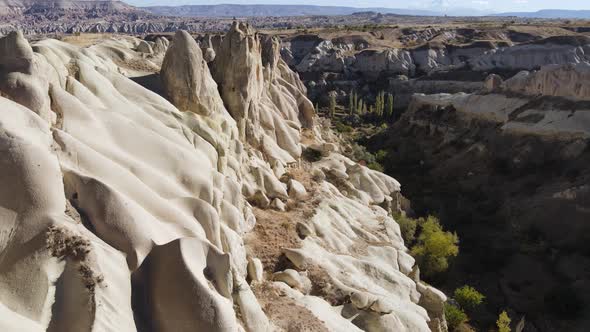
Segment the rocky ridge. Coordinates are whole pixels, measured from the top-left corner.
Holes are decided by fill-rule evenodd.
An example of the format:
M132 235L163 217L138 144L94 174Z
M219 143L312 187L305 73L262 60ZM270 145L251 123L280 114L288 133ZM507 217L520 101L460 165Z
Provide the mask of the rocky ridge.
M432 28L419 31L408 29L391 30L383 29L367 33L354 34L344 37L338 37L341 33L328 33L288 36L283 39L282 56L292 69L298 72L307 86L310 99L324 107L329 104L329 94L335 93L340 104L347 104L351 90L359 94L365 101L373 102L379 92L385 91L395 95L395 109L402 110L407 108L414 93L434 94L439 93L476 92L484 88L483 81L488 74L494 73L506 79L523 70L530 71L549 65L590 64L589 52L590 38L581 34L573 34L563 29L541 33L540 28L534 28L527 34L508 29L472 29ZM389 33L395 41L383 40L385 33ZM415 42L421 46L412 46Z
M341 155L329 131L317 119L300 80L279 57L279 41L258 35L247 25L235 22L227 34L200 46L186 31L177 32L169 45L163 38L148 42L129 37L116 37L83 48L48 38L30 44L15 31L0 39L1 96L0 139L4 157L0 163L0 226L0 327L5 330L41 331L88 330L147 331L190 331L197 325L210 331L248 331L289 330L304 317L314 330L354 331L358 330L445 331L442 304L447 298L439 291L422 283L390 211L399 209L400 184L392 178L357 164ZM161 79L160 95L133 81L159 72ZM319 157L303 159L310 151Z

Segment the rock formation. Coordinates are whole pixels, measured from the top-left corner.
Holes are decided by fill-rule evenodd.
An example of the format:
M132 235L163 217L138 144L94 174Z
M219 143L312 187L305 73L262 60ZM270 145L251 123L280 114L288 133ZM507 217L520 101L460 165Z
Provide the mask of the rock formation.
M540 70L532 72L523 71L505 82L504 90L532 96L544 95L542 96L567 97L579 100L590 100L590 70L590 62L573 63L562 65L550 65L542 67Z
M543 66L537 71L521 72L505 81L491 74L486 81L486 88L470 93L414 95L407 111L386 133L375 138L371 143L374 149L388 149L397 155L388 160L390 169L398 170L399 177L406 183L404 195L412 197L412 207L419 213L433 211L460 235L462 253L448 272L450 276L462 276L466 270L475 273L479 288L491 295L485 300L492 305L502 304L527 317L525 329L583 331L588 326L583 303L589 300L588 277L575 272L579 267L588 265L588 259L581 253L587 250L588 218L590 190L587 184L590 174L588 170L590 127L588 63ZM569 303L566 312L547 302L551 295L556 303ZM428 296L423 296L421 305L429 309ZM441 207L433 210L434 202Z
M241 137L253 146L262 151L273 161L279 161L285 164L294 162L301 155L300 140L300 132L302 128L310 128L313 124L313 106L301 90L302 86L297 76L292 74L286 65L279 57L278 41L269 39L262 43L258 35L249 25L235 22L215 51L216 56L211 65L213 76L220 86L221 95L230 113L237 122Z
M103 41L83 48L48 38L29 44L19 32L0 39L0 62L5 83L1 86L0 141L3 156L0 162L0 316L0 329L31 331L192 331L198 327L210 331L256 331L289 330L305 324L315 330L354 331L359 329L413 331L445 330L440 310L445 297L411 277L414 262L403 242L398 224L391 218L401 186L395 179L357 164L339 154L328 129L318 122L301 82L279 56L279 43L271 38L262 38L249 26L236 23L215 49L215 59L208 65L197 42L187 32L177 32L168 48L163 39L147 45L131 36ZM165 98L128 78L160 71ZM325 157L310 162L301 156L304 150L318 151ZM161 69L157 66L166 47Z

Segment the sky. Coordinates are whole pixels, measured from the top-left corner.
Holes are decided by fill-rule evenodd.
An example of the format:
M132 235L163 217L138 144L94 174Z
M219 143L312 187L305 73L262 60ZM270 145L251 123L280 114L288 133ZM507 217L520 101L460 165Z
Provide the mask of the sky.
M127 2L137 5L159 4L164 5L201 4L217 4L221 3L244 4L302 4L335 6L368 7L409 8L415 9L440 10L447 8L471 8L483 11L495 12L518 11L534 11L542 9L581 9L590 10L590 0L414 0L410 1L406 0L316 0L312 1L296 0L226 0L218 1L196 0L132 0Z

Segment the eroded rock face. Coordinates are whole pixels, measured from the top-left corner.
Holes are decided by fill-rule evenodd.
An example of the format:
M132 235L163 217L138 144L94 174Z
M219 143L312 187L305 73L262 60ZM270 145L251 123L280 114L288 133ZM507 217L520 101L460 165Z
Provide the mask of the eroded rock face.
M413 169L400 176L406 184L404 193L415 198L411 203L417 212L432 211L432 201L440 205L441 219L450 223L461 237L469 240L462 243L462 251L473 253L471 257L459 258L448 273L461 275L466 269L477 271L481 289L501 287L501 296L485 299L492 305L506 303L526 315L528 329L583 330L587 324L583 313L572 319L555 318L548 322L546 312L540 314L538 309L556 289L566 288L581 301L588 301L588 279L570 271L576 266L587 265L587 260L574 252L586 251L587 210L590 206L588 180L590 121L587 90L590 80L587 75L587 63L565 65L550 65L533 72L522 72L503 82L491 75L486 82L487 88L474 93L415 95L409 109L389 132L371 142L374 148L400 152L401 156L391 160L391 169L402 170L410 159L429 166L418 172ZM421 293L420 303L436 317L442 307L429 301L440 296L419 284L418 289ZM541 241L554 253L550 257L521 249ZM555 216L568 215L568 220L557 223ZM489 269L489 263L498 261L506 262ZM534 241L521 236L536 233ZM488 258L491 252L502 253L494 258ZM488 183L502 183L500 190ZM559 270L552 269L557 264L563 264ZM575 309L580 314L584 309L579 306ZM458 193L448 198L448 191ZM489 245L482 245L484 237ZM431 319L431 329L436 321Z
M214 112L220 112L223 102L217 92L217 85L210 75L207 63L204 59L201 49L197 44L193 37L185 31L178 31L175 35L167 51L162 65L161 76L165 92L176 107L184 111L190 111L207 116Z
M590 100L590 63L576 63L578 64L555 65L544 66L540 70L532 72L522 72L505 82L504 88L509 91L533 96L538 95L561 97L568 97L583 100Z
M441 108L451 107L464 115L502 124L501 128L507 132L545 136L552 139L590 136L590 129L588 125L590 117L585 103L574 106L576 102L590 100L588 86L590 82L589 65L585 63L564 65L552 65L546 66L535 72L522 71L503 83L500 78L493 75L486 80L486 88L480 93L435 94L431 95L417 94L413 96L409 109L413 111L423 109L430 109L434 111ZM552 101L547 97L559 97Z
M6 36L0 39L0 94L8 97L26 106L34 111L46 120L53 121L52 114L49 109L50 105L50 99L46 92L52 73L48 72L42 73L47 76L36 79L32 76L34 71L45 65L45 58L36 58L30 45L23 36L21 32L12 32Z
M532 70L544 66L552 64L562 64L590 62L590 40L586 37L554 37L542 41L493 50L469 61L473 70L482 71L497 69L522 70Z
M236 120L241 137L253 146L263 151L273 160L279 160L283 163L293 162L301 155L300 139L299 135L302 128L311 126L313 122L313 107L301 89L302 85L296 75L291 72L279 56L278 41L269 38L262 43L258 34L249 26L243 23L235 23L215 50L216 58L211 64L213 76L219 85L222 97L232 117Z
M352 61L352 70L361 73L361 75L366 76L370 79L377 79L382 74L396 74L413 75L416 67L413 60L408 51L397 49L391 49L379 52L370 50L364 51L356 55L353 63Z
M29 102L30 86L15 84L0 97L0 145L3 157L0 166L0 254L0 329L13 330L15 324L28 331L142 330L191 331L200 326L211 331L280 331L281 321L295 319L287 315L277 316L264 304L268 299L256 289L262 286L284 294L290 306L309 316L316 330L356 330L365 327L388 329L392 322L410 331L428 331L429 312L419 304L421 296L411 272L414 263L402 241L399 227L386 210L400 190L398 181L355 163L339 154L329 130L316 125L313 108L299 79L278 56L278 41L261 38L248 26L236 23L221 43L212 42L216 55L210 70L199 46L187 32L176 33L159 70L168 100L120 74L137 72L138 60L153 68L137 38L121 37L83 48L47 38L31 45L18 33L1 41L0 58L8 74L25 75L45 108ZM361 318L352 322L340 307L352 293L361 293L372 302L359 309ZM300 159L302 146L325 146L323 158L313 163ZM291 269L269 265L270 246L278 244ZM272 215L282 231L261 233L256 221ZM153 44L153 57L161 53L166 44L162 39ZM263 234L272 236L267 243L260 243ZM302 233L284 242L283 235ZM270 281L271 272L277 272L277 282ZM265 203L253 208L256 199ZM311 292L325 286L319 294Z

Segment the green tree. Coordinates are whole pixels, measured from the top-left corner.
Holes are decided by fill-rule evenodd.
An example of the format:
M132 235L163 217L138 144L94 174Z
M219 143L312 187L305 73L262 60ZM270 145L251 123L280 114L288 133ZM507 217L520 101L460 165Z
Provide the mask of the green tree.
M456 289L454 293L454 298L463 310L473 310L482 303L485 298L485 296L472 287L467 285Z
M354 94L354 90L351 90L350 94L349 95L349 114L354 114L355 112L355 107L356 107Z
M336 101L336 94L334 93L330 93L330 98L329 107L330 117L332 117L332 119L335 115L337 102Z
M498 328L498 332L510 332L511 330L510 326L511 320L505 310L501 312L498 319L496 322Z
M449 303L444 303L444 311L449 331L453 331L463 324L468 321L468 317L465 312L458 307Z
M390 93L388 94L387 105L387 117L391 119L393 118L394 102L394 98L392 94Z
M356 112L360 114L362 112L362 108L364 103L364 100L362 98L358 98L357 96L357 99Z
M425 276L432 277L438 273L443 272L448 268L448 258L457 256L459 251L458 243L459 241L458 237L455 233L445 232L436 217L430 216L421 224L421 232L418 238L418 243L412 248L411 253L416 259L421 269Z

